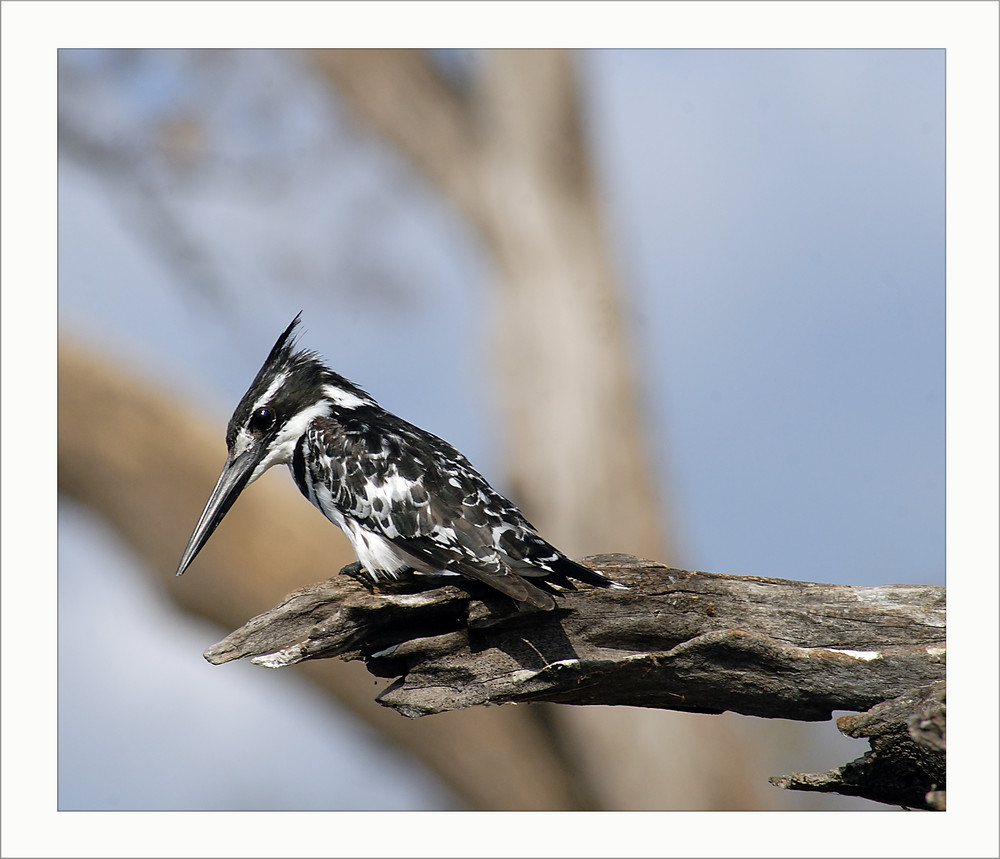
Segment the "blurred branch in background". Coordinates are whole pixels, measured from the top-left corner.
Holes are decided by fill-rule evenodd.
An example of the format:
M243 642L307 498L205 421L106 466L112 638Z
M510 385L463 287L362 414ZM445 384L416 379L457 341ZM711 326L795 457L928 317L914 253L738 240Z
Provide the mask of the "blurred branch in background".
M192 514L203 501L223 451L218 429L198 420L185 405L64 339L59 347L59 489L101 513L157 574L167 595L187 609L227 627L236 626L298 584L335 571L354 558L348 542L323 523L294 490L264 479L233 513L204 552L204 564L212 574L187 576L181 588L175 575L178 547L184 545ZM371 677L358 666L332 663L307 667L310 678L389 739L423 761L473 808L491 810L590 808L593 801L581 788L538 719L526 708L483 709L412 723L371 704Z
M73 159L99 176L107 182L116 202L122 209L122 221L138 234L142 243L155 253L165 266L176 274L176 280L219 310L224 306L225 292L224 283L203 243L189 231L182 216L176 212L151 176L150 155L140 148L130 149L119 141L112 143L89 134L85 125L60 114L58 122L58 138L60 154Z

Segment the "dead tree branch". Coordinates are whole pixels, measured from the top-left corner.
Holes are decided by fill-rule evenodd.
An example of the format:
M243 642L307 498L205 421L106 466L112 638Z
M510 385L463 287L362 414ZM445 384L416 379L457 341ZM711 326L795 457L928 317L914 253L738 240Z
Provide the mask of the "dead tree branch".
M843 717L838 726L851 736L871 736L874 750L862 760L822 777L793 775L773 782L790 788L834 791L917 807L938 807L925 795L944 786L944 749L910 737L910 720L932 725L945 711L925 713L945 673L945 591L937 587L900 585L861 587L683 571L621 555L602 555L584 561L628 586L629 590L584 589L564 594L554 612L515 611L508 600L473 582L409 584L404 592L370 594L356 582L342 576L299 590L210 649L205 657L215 664L246 657L272 668L333 656L362 661L374 676L396 678L376 700L410 717L487 704L537 702L626 705L706 713L732 711L753 716L811 721L830 719L834 710L871 711L863 716Z
M620 555L604 555L585 561L629 586L630 591L589 589L567 593L553 612L514 611L511 602L470 582L401 594L371 594L343 576L297 591L211 649L207 657L215 663L248 656L265 665L281 665L334 656L363 660L373 675L398 678L378 700L410 717L485 704L537 701L642 706L706 713L737 712L748 715L809 720L830 719L833 710L862 710L944 677L944 589L922 586L855 587L682 571Z

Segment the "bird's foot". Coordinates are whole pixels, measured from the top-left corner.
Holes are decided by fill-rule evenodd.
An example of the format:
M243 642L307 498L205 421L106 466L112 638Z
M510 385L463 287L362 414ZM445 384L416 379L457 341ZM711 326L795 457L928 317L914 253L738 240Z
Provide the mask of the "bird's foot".
M443 583L438 579L430 576L418 575L413 570L405 570L397 572L394 578L375 578L361 563L356 561L344 566L338 573L353 579L359 583L370 593L374 595L381 594L389 595L394 594L404 594L420 592L438 587Z
M360 562L356 561L346 565L339 571L339 575L343 575L353 579L363 586L370 593L375 593L375 583L368 572Z

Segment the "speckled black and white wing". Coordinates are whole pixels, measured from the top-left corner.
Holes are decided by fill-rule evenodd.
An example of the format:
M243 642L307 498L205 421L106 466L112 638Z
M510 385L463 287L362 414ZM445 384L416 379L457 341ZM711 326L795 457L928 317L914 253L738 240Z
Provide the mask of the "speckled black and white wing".
M552 588L573 588L574 579L601 587L623 587L568 559L541 537L514 505L498 493L451 445L382 409L368 393L324 365L315 352L293 350L300 313L281 334L230 419L226 432L227 460L181 557L176 574L183 575L244 489L274 465L287 464L300 491L347 535L362 565L374 579L395 576L408 568L422 573L450 572L479 580L519 601L546 609L553 607Z
M461 454L446 442L371 404L331 409L330 415L313 419L296 446L290 469L301 492L348 536L362 564L373 577L395 576L407 567L424 573L450 571L482 581L516 599L545 609L554 606L552 596L524 579L538 578L554 586L573 588L571 579L606 587L610 580L570 560L539 536L515 505L494 490Z

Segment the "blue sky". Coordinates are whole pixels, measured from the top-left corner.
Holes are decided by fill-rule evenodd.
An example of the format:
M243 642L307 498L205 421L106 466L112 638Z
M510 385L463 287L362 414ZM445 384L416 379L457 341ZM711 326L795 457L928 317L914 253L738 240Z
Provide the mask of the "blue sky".
M852 583L944 583L944 52L936 51L679 51L593 54L600 121L594 121L623 267L635 289L634 309L642 342L648 401L673 487L686 564L713 570Z

